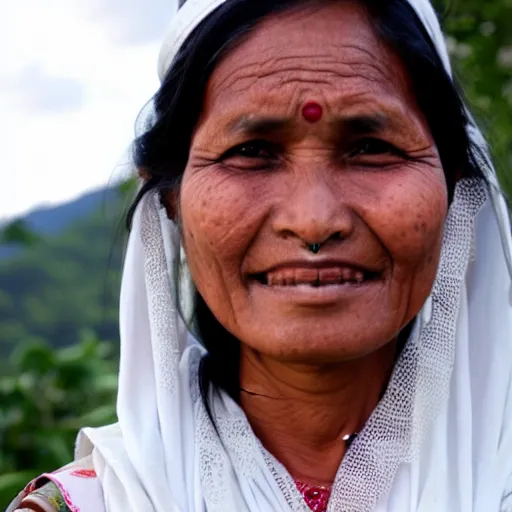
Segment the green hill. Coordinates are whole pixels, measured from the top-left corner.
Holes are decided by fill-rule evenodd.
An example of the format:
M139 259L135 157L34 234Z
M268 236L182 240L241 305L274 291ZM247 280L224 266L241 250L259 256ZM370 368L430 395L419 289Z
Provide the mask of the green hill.
M115 195L111 194L110 202L107 208L102 207L75 221L57 234L41 237L36 233L37 240L11 258L0 260L0 355L7 355L13 347L24 341L38 339L47 340L52 346L59 347L76 343L84 329L93 330L101 339L118 340L118 322L117 317L120 274L125 233L124 224L125 196L119 192Z

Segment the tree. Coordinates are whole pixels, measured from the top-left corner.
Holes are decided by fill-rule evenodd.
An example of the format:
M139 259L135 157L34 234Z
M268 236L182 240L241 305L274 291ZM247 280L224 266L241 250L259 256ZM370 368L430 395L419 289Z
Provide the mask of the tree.
M512 6L512 0L435 0L434 3L441 16L447 36L447 43L454 64L455 74L493 150L500 179L509 196L512 194Z
M40 240L40 237L28 228L23 220L24 219L17 219L4 227L0 233L0 244L19 245L27 247L32 246Z

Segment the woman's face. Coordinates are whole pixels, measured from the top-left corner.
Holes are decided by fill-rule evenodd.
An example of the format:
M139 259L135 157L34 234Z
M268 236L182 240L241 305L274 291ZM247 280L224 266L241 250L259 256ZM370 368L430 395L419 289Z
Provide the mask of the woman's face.
M400 61L377 37L358 3L340 2L288 12L265 21L218 65L208 83L202 114L194 134L178 201L185 247L194 283L219 322L247 346L266 356L293 362L336 362L361 357L387 344L418 312L432 288L438 262L447 207L447 190L438 152L425 121L415 101L408 76ZM310 101L318 104L313 116L304 115L303 109ZM317 255L308 250L308 244L323 243Z

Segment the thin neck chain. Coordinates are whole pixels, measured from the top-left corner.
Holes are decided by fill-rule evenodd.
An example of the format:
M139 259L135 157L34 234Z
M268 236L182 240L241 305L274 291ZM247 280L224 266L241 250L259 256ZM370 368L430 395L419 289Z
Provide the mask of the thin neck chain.
M358 432L355 432L355 433L347 435L342 438L348 449L358 435Z

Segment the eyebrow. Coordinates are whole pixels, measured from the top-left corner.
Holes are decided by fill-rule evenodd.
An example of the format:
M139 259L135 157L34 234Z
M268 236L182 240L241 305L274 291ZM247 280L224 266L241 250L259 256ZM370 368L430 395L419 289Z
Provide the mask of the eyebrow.
M343 117L334 121L338 125L341 130L358 135L367 135L381 132L391 124L389 117L386 114L379 113L368 115L362 115Z
M290 118L266 117L259 117L251 115L252 116L242 116L235 120L229 124L229 131L233 133L237 133L241 132L255 136L259 136L268 135L284 131L290 128L294 120Z
M248 116L244 115L236 119L228 125L229 131L234 134L242 133L252 136L263 136L275 134L289 130L295 121L295 118L257 116L253 115ZM386 114L380 113L338 117L332 121L338 130L347 133L351 133L357 135L364 135L375 134L381 132L391 124L390 119Z

